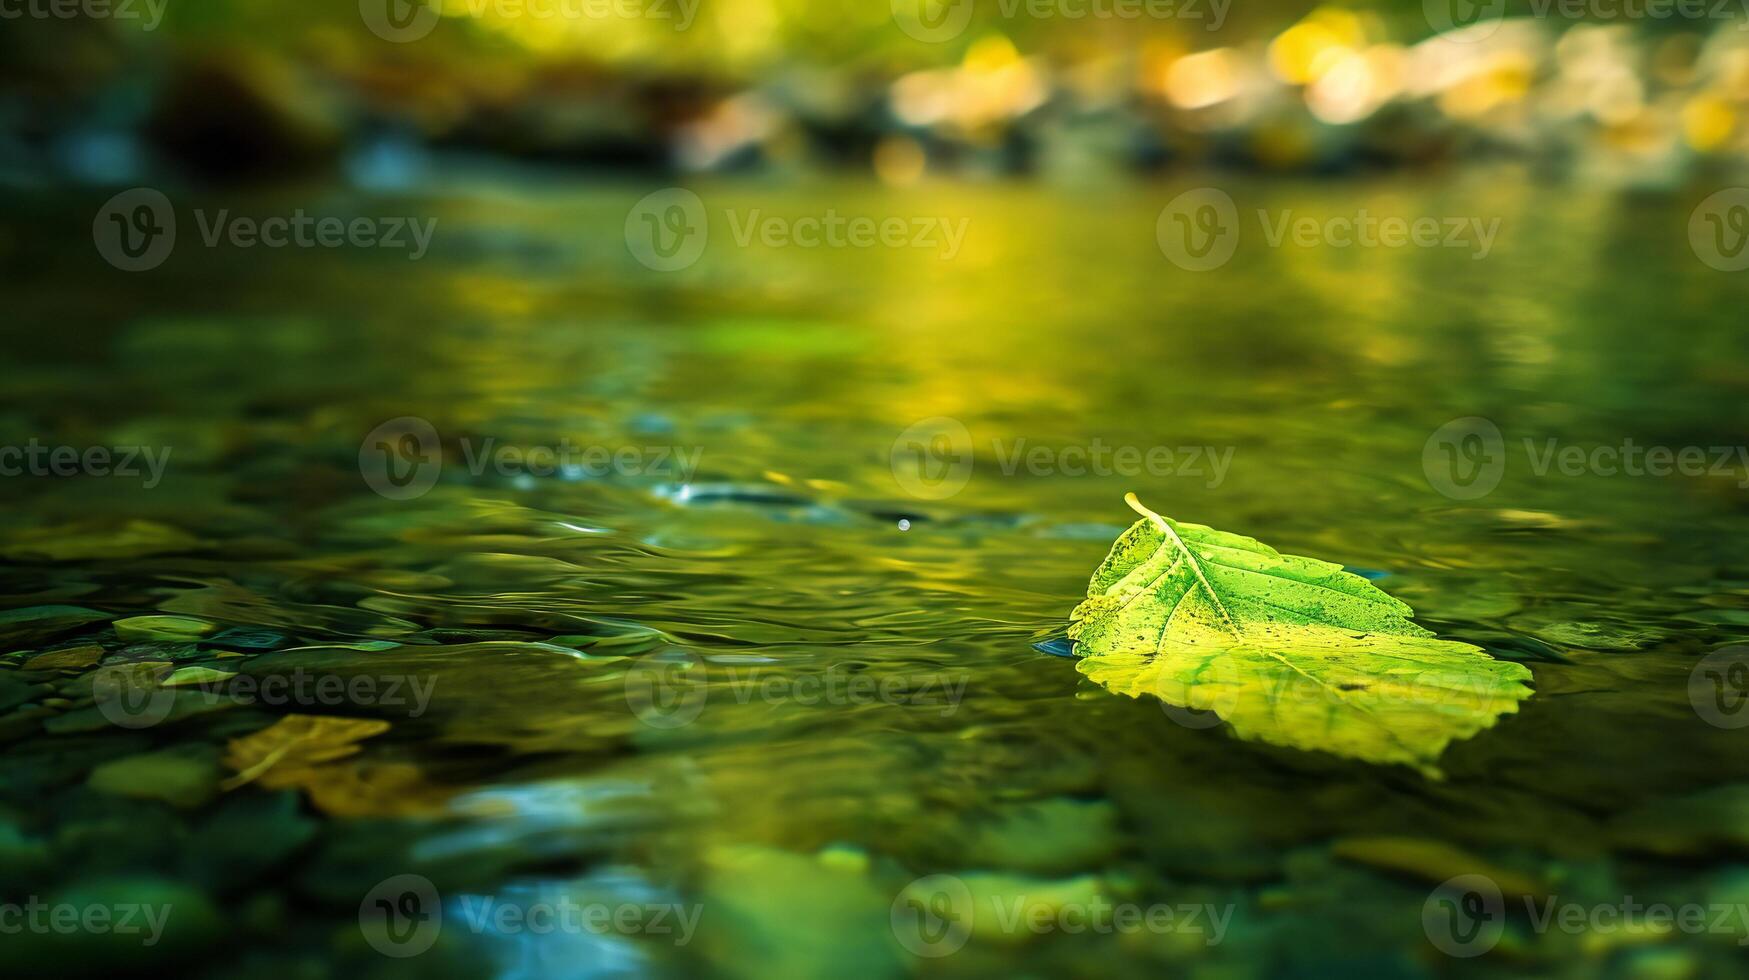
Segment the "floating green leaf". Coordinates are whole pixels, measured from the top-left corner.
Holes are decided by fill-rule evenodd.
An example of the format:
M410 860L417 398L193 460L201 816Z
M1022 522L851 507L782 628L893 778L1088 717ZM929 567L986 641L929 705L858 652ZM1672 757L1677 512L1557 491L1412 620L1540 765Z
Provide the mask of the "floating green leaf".
M1175 706L1215 712L1240 737L1382 763L1403 763L1437 779L1434 763L1449 742L1477 734L1530 695L1528 668L1492 658L1475 646L1441 639L1409 621L1413 610L1337 564L1282 554L1250 538L1171 520L1144 508L1131 493L1125 500L1144 517L1120 536L1090 582L1087 599L1070 614L1080 671L1107 689L1130 696L1153 695Z

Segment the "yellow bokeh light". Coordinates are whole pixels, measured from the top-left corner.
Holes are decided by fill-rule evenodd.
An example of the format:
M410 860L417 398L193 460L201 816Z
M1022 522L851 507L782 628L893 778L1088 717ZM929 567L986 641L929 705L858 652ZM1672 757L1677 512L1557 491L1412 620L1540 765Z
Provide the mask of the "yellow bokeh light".
M897 79L890 88L890 103L897 118L911 126L938 126L949 123L966 135L987 136L992 124L1021 115L1044 103L1051 89L1043 71L1032 62L1022 58L1007 38L995 35L980 39L968 51L960 68L914 72Z
M1275 38L1268 47L1270 70L1282 81L1296 85L1310 84L1352 53L1365 45L1366 33L1364 22L1352 12L1334 8L1320 8Z
M1644 105L1644 87L1639 77L1631 72L1624 70L1603 75L1592 80L1589 86L1587 104L1592 115L1604 124L1619 125L1634 120L1639 114Z
M913 126L930 126L946 118L953 107L953 74L950 70L912 72L895 80L891 87L891 103L894 114L905 124Z
M1340 60L1306 90L1306 103L1314 116L1327 123L1338 125L1356 122L1369 116L1401 92L1404 54L1400 47L1393 45L1377 45L1362 53L1352 54Z
M906 136L888 136L879 141L874 151L872 163L875 174L885 184L896 186L909 186L920 180L926 169L926 156L923 148L916 140Z
M963 62L965 68L972 71L987 72L998 71L1021 61L1021 57L1011 41L1004 36L997 34L981 38L968 49Z
M1522 100L1528 92L1534 75L1534 65L1518 51L1500 54L1486 69L1459 79L1439 96L1439 105L1445 113L1455 118L1471 119L1479 117L1500 106Z
M1735 130L1736 115L1730 104L1714 95L1699 95L1689 100L1682 109L1681 118L1684 135L1690 146L1697 151L1706 152L1717 150L1726 144Z
M1232 53L1227 48L1217 48L1183 57L1173 62L1167 71L1164 89L1169 100L1179 108L1196 109L1214 105L1232 98L1237 92L1237 74Z

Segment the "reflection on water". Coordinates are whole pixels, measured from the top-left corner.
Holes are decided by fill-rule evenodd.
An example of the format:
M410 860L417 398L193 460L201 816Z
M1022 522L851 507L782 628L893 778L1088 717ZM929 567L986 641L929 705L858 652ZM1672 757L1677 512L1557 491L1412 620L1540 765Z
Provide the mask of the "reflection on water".
M1741 281L1699 264L1685 246L1689 200L1623 199L1514 184L1456 181L1444 187L1318 185L1234 194L1245 230L1231 264L1183 273L1155 245L1154 215L1183 187L1075 191L949 186L896 199L857 185L773 193L735 185L700 189L719 223L696 266L660 275L635 263L621 236L634 188L393 203L440 218L429 256L204 248L193 235L153 274L120 277L90 253L76 203L48 200L14 222L5 427L13 444L167 447L161 483L118 477L0 480L0 591L8 608L75 605L104 615L49 627L9 623L0 719L10 770L0 790L0 886L9 894L144 894L177 904L159 959L206 969L221 935L246 967L284 976L327 963L382 975L623 976L708 969L727 975L1269 974L1346 968L1393 974L1475 970L1500 960L1587 975L1678 976L1724 968L1740 935L1545 930L1510 915L1495 958L1450 960L1430 947L1421 915L1433 884L1472 870L1563 901L1749 902L1736 788L1749 783L1740 734L1700 718L1688 691L1696 659L1749 628L1749 586L1737 548L1745 467L1692 477L1571 476L1537 464L1548 446L1732 446L1742 442ZM1532 666L1538 693L1518 715L1445 755L1446 781L1233 740L1209 720L1108 694L1082 680L1056 640L1092 569L1127 519L1128 489L1165 512L1364 569L1438 632ZM1269 248L1253 214L1350 214L1500 218L1494 250ZM720 214L818 215L964 216L961 252L738 246ZM380 718L388 731L304 760L294 790L235 785L224 747L289 713ZM362 897L400 873L424 876L441 896L441 934L420 958L382 957L355 926ZM1007 930L990 926L1006 895L1051 912L1101 903L1223 909L1224 930ZM1469 500L1438 493L1429 436L1468 416L1501 432L1498 488ZM903 934L908 884L953 874L981 914L954 956L920 955ZM562 906L699 910L695 936L634 927L534 929L528 912ZM114 725L93 678L129 662L176 685L157 725ZM106 967L139 947L22 936L17 962ZM116 631L109 621L153 613L186 617L245 634ZM366 434L407 418L378 459ZM387 497L367 483L371 465L396 466Z

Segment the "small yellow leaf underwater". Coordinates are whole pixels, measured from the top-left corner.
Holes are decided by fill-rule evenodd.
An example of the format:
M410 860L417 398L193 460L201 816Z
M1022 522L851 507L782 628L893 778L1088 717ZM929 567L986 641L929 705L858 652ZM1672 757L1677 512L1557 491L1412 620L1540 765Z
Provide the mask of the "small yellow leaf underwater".
M428 782L417 766L401 763L372 762L353 757L362 750L359 742L389 730L389 723L378 720L290 714L266 729L231 741L224 763L239 773L221 785L227 791L252 782L266 789L301 788L317 808L336 817L408 816L441 810L452 791Z
M267 728L229 743L225 764L239 772L223 785L228 790L252 782L259 782L264 788L276 789L302 785L313 777L313 770L323 764L347 757L360 751L357 742L388 730L389 723L378 720L292 714L286 716Z

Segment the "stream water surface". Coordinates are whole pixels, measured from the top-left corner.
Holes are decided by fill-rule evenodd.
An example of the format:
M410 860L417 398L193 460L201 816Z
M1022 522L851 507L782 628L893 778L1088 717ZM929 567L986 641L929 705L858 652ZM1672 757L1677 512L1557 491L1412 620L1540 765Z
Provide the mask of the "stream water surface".
M92 200L45 196L7 217L4 443L141 450L134 472L0 478L1 896L14 905L168 909L155 943L117 928L23 928L0 939L10 963L73 974L170 967L194 976L792 977L1445 975L1726 976L1741 959L1749 906L1748 661L1727 649L1748 634L1745 282L1698 261L1687 234L1696 195L1638 197L1483 178L1229 187L1243 228L1230 263L1191 273L1162 254L1154 219L1189 184L1109 190L940 185L899 194L863 184L698 186L711 231L698 261L672 272L649 270L627 249L628 212L650 188L457 189L425 199L326 190L179 199L176 250L150 273L117 272L90 245ZM1164 513L1347 565L1414 606L1420 624L1531 668L1536 696L1440 760L1445 779L1241 740L1208 716L1109 693L1080 676L1062 633L1092 571L1130 518L1125 491ZM197 214L435 217L429 251L208 245L196 218ZM1271 222L1365 214L1499 221L1490 249L1269 244ZM740 229L827 215L965 221L959 245L811 246ZM1499 886L1504 909L1469 931L1439 884L1474 873ZM1621 464L1631 447L1703 450L1707 465L1664 475ZM1707 908L1706 929L1650 923L1633 903Z

